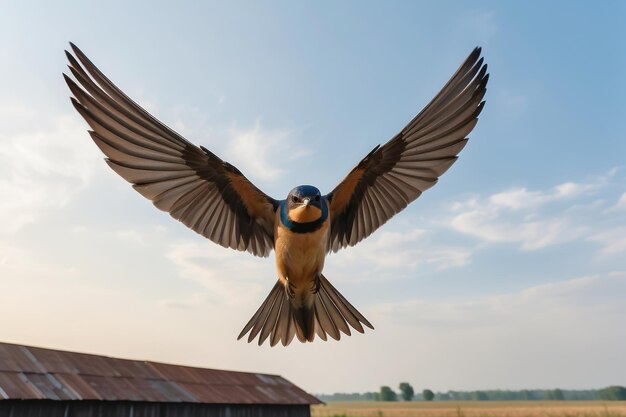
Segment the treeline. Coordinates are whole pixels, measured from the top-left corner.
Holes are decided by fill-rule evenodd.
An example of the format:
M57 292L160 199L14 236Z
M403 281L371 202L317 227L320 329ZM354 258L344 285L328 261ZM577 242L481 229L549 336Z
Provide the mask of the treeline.
M621 386L612 386L601 389L581 390L548 389L518 390L496 390L436 392L426 389L419 393L415 393L413 387L404 381L399 386L398 394L388 386L382 386L378 392L350 393L318 394L317 397L324 402L343 401L433 401L514 401L535 400L539 401L552 400L585 400L626 401L626 388Z

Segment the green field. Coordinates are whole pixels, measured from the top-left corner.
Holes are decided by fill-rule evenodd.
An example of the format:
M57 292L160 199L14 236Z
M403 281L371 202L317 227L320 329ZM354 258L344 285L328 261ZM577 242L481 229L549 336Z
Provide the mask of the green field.
M458 402L449 401L441 402L376 402L358 401L356 402L333 402L312 407L312 417L462 417L477 417L481 416L492 417L538 417L542 416L551 417L626 417L626 402L620 401L484 401Z

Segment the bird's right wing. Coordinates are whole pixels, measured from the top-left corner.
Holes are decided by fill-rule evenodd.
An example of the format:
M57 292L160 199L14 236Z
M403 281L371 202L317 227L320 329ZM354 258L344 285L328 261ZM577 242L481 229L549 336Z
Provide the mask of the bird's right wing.
M93 130L89 131L93 140L107 157L106 161L113 170L133 185L136 190L151 201L158 208L165 211L198 233L223 246L251 253L258 256L268 256L274 245L273 231L274 215L278 202L259 190L236 168L203 147L196 146L163 124L134 102L109 80L75 45L71 44L74 53L78 59L66 51L72 73L80 85L64 74L65 79L73 94L72 103Z

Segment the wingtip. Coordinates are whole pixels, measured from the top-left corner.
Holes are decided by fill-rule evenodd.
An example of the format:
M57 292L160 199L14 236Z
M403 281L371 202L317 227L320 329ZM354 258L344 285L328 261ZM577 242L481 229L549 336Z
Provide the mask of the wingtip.
M482 53L482 47L478 46L476 46L470 55L470 56L474 62L481 61L483 60Z
M69 67L70 70L74 72L76 69L81 68L81 66L78 62L76 58L70 52L66 51L66 58L68 59L69 63L68 67Z
M238 336L237 335L237 340L241 340L245 335L248 331L250 329L247 329L248 325L246 325L240 332Z
M462 65L460 69L464 69L462 68L468 69L472 67L480 60L482 60L481 55L481 47L476 46L472 51L467 57Z
M486 100L482 100L477 107L476 114L476 118L481 113L486 103Z
M375 330L374 326L373 326L363 315L362 320L359 320L361 324L362 324L371 329L371 330ZM364 334L364 331L363 332Z
M76 95L76 88L78 88L74 81L73 81L71 77L69 77L66 73L62 73L62 75L71 92L75 95Z
M70 43L72 50L80 62L82 62L86 67L93 66L93 65L87 56L83 53L81 49L71 42Z
M87 110L87 108L74 97L70 97L71 102L74 108L85 118L85 113Z

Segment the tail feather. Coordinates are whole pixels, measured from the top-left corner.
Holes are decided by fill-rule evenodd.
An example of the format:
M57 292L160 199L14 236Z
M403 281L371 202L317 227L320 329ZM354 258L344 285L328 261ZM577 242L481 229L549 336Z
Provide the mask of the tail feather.
M349 336L351 335L350 327L348 325L345 319L339 310L333 302L328 295L326 291L320 290L318 293L320 302L325 307L327 312L338 331L340 331Z
M315 332L314 330L313 337L316 333L321 340L326 341L327 341L327 335L320 325L318 325L314 327Z
M304 339L300 341L302 342L306 341L310 342L314 341L316 324L315 323L315 313L313 307L304 306L300 307L296 307L291 302L289 303L292 308L292 316L294 320L294 325L301 330L301 333Z
M313 305L309 307L304 306L300 307L296 306L281 282L277 282L257 311L239 334L238 339L242 339L249 331L248 342L252 342L258 334L258 345L262 344L269 339L270 346L275 346L280 342L284 346L289 345L295 336L301 342L312 342L316 335L325 342L328 336L336 340L340 339L341 333L351 336L350 325L360 333L364 332L362 324L372 329L373 327L366 318L347 301L324 276L320 275L319 289L314 295Z
M375 329L366 318L344 298L342 294L321 274L320 281L320 291L325 292L333 302L334 304L339 310L341 314L352 327L360 333L364 333L364 330L360 323L362 323L371 329Z
M295 327L291 336L290 335L290 328L293 328L292 322L289 318L290 310L289 305L289 301L287 297L283 297L281 305L281 310L276 322L275 328L271 335L270 344L271 346L275 346L280 340L285 340L287 344L291 341L289 337L293 338L293 335L295 335Z
M259 346L272 334L272 340L275 333L276 334L276 329L279 325L279 319L281 311L285 304L290 304L285 301L286 297L281 297L276 300L269 313L266 321L263 326L259 336L258 342Z
M341 316L337 317L333 317L329 312L323 302L320 292L318 292L318 296L315 297L314 304L315 316L320 328L324 330L324 332L334 339L339 341L340 337L340 333L334 320L341 321L345 320Z
M247 342L251 342L261 330L267 319L267 317L275 301L280 295L281 287L278 282L268 295L260 307L246 325L237 338L240 339L249 331L251 331Z
M302 343L304 343L308 340L307 339L305 335L304 332L301 327L296 324L295 319L294 321L293 319L292 324L296 331L296 336L298 340ZM285 346L287 345L285 344L284 344Z

